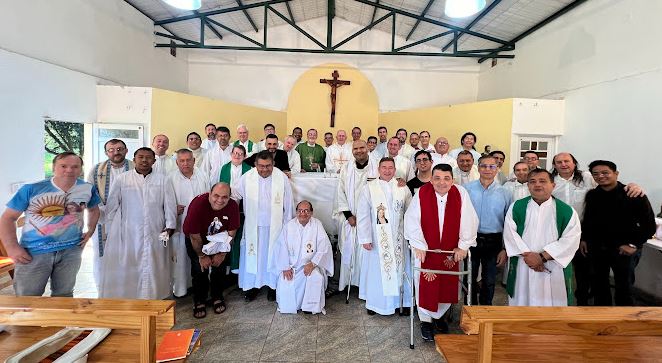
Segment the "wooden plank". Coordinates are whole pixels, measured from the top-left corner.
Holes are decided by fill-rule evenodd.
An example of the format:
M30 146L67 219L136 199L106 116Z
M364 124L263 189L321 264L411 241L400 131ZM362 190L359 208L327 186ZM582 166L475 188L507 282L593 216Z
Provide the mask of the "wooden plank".
M495 335L493 339L492 362L496 363L507 362L586 362L593 363L609 361L614 362L646 362L659 361L662 356L662 337L638 336L584 336L580 337L557 335ZM479 353L478 343L480 338L476 335L437 335L435 338L437 349L449 363L473 363L478 361Z
M479 334L479 324L483 322L495 322L494 334L515 333L522 333L540 334L549 333L583 335L640 335L645 331L645 335L662 335L662 308L656 307L526 307L464 306L461 321L461 327L466 334Z
M141 322L141 317L137 316L113 314L106 315L102 314L80 314L68 311L56 312L58 311L42 311L36 310L11 312L9 313L0 311L0 325L31 326L79 326L102 327L124 329L139 329L142 327Z
M156 344L156 321L155 317L151 316L143 316L142 321L141 335L140 352L141 362L155 362Z
M164 314L175 306L175 302L171 300L139 300L117 299L90 299L58 297L26 297L0 296L0 312L21 311L26 311L37 309L44 311L56 311L69 310L73 312L80 313L114 314L140 316L147 314L152 315L157 315Z
M491 363L492 359L493 335L493 323L489 322L480 324L479 332L479 340L478 344L479 348L479 363Z

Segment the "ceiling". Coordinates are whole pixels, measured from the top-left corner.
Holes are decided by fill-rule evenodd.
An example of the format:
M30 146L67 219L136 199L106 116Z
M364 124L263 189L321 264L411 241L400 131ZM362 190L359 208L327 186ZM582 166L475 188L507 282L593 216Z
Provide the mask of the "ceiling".
M335 2L335 16L346 21L365 26L393 11L397 11L395 33L402 38L407 38L407 45L455 28L458 35L457 47L460 52L470 50L482 50L471 54L478 58L488 59L484 55L496 55L492 50L504 46L504 42L514 43L551 20L580 4L583 0L487 0L487 7L481 12L468 18L452 19L444 15L445 0L290 0L269 5L288 19L293 19L295 24L308 20L327 16L328 2ZM214 22L205 26L204 39L209 44L224 45L218 35L229 35L230 31L218 26L219 24L260 41L255 35L256 31L264 27L264 6L218 14L212 12L267 2L263 0L203 0L201 9L197 12L176 9L159 0L124 0L156 23L186 17L181 20L155 27L155 31L196 42L200 41L201 25L200 15ZM453 32L425 43L436 48L446 47L446 53L453 53L452 41ZM288 23L272 11L268 11L268 28ZM390 17L371 28L391 34L392 22ZM424 18L420 22L409 14ZM460 34L469 29L470 34ZM324 44L326 39L318 39ZM176 41L178 45L186 42ZM195 44L187 43L193 48Z

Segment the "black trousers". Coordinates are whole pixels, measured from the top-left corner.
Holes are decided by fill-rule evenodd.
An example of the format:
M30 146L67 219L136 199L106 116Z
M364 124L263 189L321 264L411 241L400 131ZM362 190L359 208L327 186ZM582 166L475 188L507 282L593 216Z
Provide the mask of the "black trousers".
M193 290L193 296L194 304L205 304L209 293L212 301L219 300L223 300L223 290L226 285L226 271L229 261L229 253L226 257L222 264L218 267L211 266L203 271L199 262L198 256L192 246L190 239L186 236L185 240L187 252L191 262L191 270Z
M631 256L618 254L618 248L611 246L589 246L589 253L592 269L591 287L593 291L595 306L612 306L613 304L609 276L610 269L613 270L615 285L615 306L632 306L631 288L632 284L631 278L633 265Z
M588 302L591 288L591 273L590 256L583 256L580 251L577 251L572 261L576 284L575 295L578 306L588 306Z
M484 234L478 233L477 242L477 247L471 247L472 279L472 302L475 303L476 301L481 305L492 305L495 287L497 271L496 264L496 260L499 253L502 249L503 242L502 233ZM481 285L479 292L477 281L479 266L482 266L481 275Z

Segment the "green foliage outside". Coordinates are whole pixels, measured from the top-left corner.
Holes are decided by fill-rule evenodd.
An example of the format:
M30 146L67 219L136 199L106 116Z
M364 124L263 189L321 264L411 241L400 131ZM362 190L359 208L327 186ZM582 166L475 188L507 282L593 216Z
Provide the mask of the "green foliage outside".
M67 151L72 151L82 156L84 151L84 146L83 142L84 134L84 125L80 123L65 122L50 120L45 120L45 133L44 144L45 150L44 167L45 177L52 177L52 159L58 154Z

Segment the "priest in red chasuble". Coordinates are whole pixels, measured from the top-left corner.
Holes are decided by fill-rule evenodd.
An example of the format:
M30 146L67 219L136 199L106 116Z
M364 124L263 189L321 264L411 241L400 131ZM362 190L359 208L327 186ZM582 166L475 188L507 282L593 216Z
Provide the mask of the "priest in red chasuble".
M463 187L453 184L452 167L447 164L439 164L433 168L431 181L420 188L415 194L405 215L404 228L405 237L413 248L416 255L415 265L424 269L434 270L459 271L461 262L467 255L468 248L476 246L477 229L479 221L468 194ZM421 323L421 335L427 341L433 340L436 325L438 331L443 326L441 318L451 305L458 302L458 289L459 277L455 275L446 275L423 272L414 273L418 313ZM436 249L455 252L452 254L425 253L426 251Z

